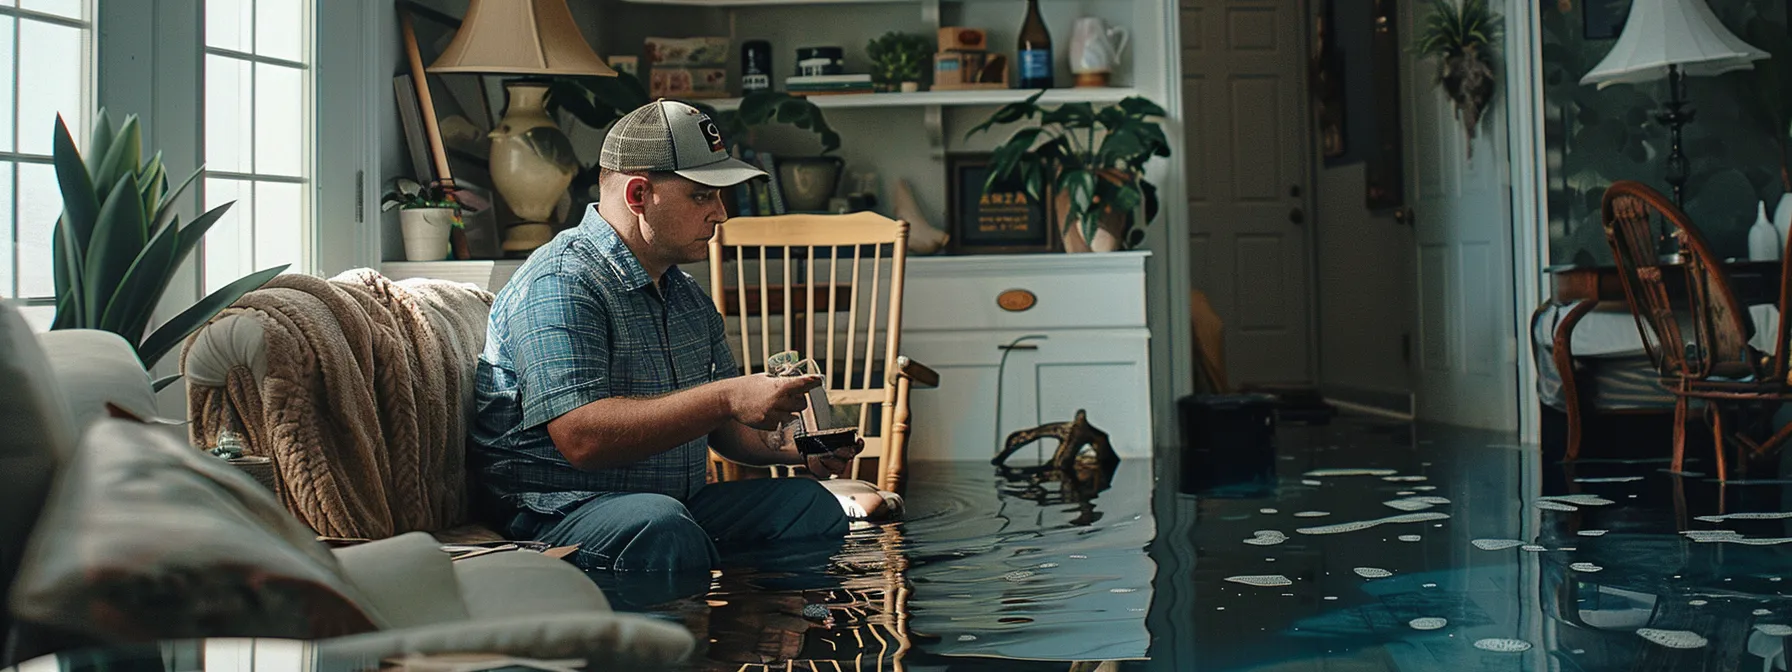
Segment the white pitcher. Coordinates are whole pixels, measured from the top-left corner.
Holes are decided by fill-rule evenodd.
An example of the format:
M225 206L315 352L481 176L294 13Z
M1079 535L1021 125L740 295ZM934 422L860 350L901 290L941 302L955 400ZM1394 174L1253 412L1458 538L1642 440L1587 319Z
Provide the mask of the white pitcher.
M1109 27L1102 19L1095 17L1084 17L1075 21L1070 46L1070 69L1076 76L1076 86L1107 86L1110 74L1118 64L1129 37L1128 31L1119 27Z

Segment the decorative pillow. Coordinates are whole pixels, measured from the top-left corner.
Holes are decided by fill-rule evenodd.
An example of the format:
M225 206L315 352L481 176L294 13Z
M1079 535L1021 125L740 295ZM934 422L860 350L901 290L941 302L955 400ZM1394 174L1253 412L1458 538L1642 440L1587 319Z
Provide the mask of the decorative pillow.
M12 597L13 612L22 620L112 642L209 637L268 637L312 639L378 630L332 554L266 491L245 474L151 426L120 419L102 419L91 426L57 481L29 545Z

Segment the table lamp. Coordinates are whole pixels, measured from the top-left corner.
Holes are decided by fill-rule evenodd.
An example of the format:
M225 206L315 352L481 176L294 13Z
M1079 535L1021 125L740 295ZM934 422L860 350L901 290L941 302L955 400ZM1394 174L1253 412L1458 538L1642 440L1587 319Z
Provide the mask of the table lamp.
M508 254L525 254L550 241L554 231L548 220L580 167L571 143L543 107L551 76L617 76L592 50L576 26L565 0L471 0L466 16L448 47L427 69L435 73L497 74L522 76L505 82L509 102L504 116L491 132L490 169L494 186L522 221L506 229L503 250Z
M1676 206L1684 209L1684 189L1690 167L1682 149L1682 127L1693 120L1694 112L1686 108L1685 76L1714 76L1736 70L1753 69L1753 62L1770 56L1739 39L1720 22L1704 0L1634 0L1620 38L1605 58L1580 80L1582 84L1596 84L1602 89L1613 84L1646 82L1667 78L1670 97L1655 119L1670 129L1671 144L1666 177Z

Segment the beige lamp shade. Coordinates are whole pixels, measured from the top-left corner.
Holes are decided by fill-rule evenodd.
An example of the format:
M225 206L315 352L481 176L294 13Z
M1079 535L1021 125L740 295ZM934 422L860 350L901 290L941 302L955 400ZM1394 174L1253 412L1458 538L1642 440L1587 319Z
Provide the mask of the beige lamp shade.
M472 0L466 16L450 44L439 58L428 68L429 72L534 75L613 76L617 74L595 54L578 30L565 0Z
M1748 44L1729 31L1717 18L1705 0L1635 0L1619 39L1605 58L1582 78L1581 84L1598 84L1599 88L1622 83L1636 83L1666 78L1669 65L1677 65L1689 76L1707 77L1753 67L1753 61L1768 58L1769 54Z

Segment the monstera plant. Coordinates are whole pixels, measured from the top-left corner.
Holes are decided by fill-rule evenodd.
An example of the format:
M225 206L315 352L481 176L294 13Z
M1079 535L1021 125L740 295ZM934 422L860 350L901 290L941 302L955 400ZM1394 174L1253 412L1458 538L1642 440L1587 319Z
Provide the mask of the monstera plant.
M53 271L57 311L51 329L100 329L118 334L133 344L142 363L149 368L224 308L286 269L287 265L265 269L227 284L150 332L149 323L162 295L193 248L234 203L217 206L183 225L177 210L180 197L201 172L196 171L171 192L160 153L142 162L140 125L134 114L114 130L104 110L98 113L85 159L77 148L63 120L58 116L53 143L53 163L65 207L53 235ZM178 378L173 376L155 381L158 391Z

